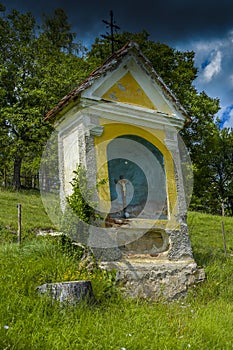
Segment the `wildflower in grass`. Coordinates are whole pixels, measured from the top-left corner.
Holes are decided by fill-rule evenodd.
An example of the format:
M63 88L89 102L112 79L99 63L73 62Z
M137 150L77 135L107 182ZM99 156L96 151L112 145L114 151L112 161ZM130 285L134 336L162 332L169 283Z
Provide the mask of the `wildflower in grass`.
M3 328L7 330L9 329L9 326L8 325L4 325L4 327Z

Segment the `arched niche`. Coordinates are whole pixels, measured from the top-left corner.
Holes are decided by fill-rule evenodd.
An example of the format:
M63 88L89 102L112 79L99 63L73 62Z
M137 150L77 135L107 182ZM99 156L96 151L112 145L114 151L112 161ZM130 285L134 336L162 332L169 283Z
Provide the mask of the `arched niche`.
M163 155L157 147L142 137L135 135L126 134L115 138L108 143L107 150L108 174L111 203L111 208L109 216L113 218L122 218L167 219L167 203L166 176L164 166L164 159Z

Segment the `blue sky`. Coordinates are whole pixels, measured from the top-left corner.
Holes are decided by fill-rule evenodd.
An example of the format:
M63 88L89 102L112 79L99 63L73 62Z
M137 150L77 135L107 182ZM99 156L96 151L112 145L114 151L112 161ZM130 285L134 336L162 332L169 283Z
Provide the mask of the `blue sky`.
M113 10L116 21L123 31L139 32L144 29L150 33L150 39L162 42L180 50L192 50L196 53L195 64L198 69L198 77L194 83L199 91L204 90L210 97L219 97L221 109L218 115L222 118L222 125L233 128L233 0L227 0L161 0L125 1L119 0L114 2L105 0L98 1L90 0L86 1L74 0L42 0L35 2L31 0L0 0L3 5L9 10L15 8L22 12L29 11L38 19L45 13L50 14L58 7L62 7L66 12L73 29L77 34L77 39L81 40L85 45L90 45L96 37L105 32L105 27L101 19L109 20L109 11Z

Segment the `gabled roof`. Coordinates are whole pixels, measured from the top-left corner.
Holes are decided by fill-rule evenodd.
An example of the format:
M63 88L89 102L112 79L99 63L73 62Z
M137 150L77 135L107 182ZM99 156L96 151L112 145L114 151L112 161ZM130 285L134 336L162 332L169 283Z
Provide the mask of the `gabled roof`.
M57 115L66 107L72 102L74 102L80 97L82 92L88 88L93 85L96 80L110 71L115 69L128 54L131 53L137 57L138 59L142 61L144 69L146 69L147 73L151 76L160 87L167 98L174 104L176 108L185 118L189 119L188 113L182 106L179 101L174 94L164 82L160 76L157 73L150 62L140 50L138 45L130 40L123 48L116 52L112 55L99 67L92 72L79 86L63 97L57 105L47 113L45 119L47 120L49 119L54 120Z

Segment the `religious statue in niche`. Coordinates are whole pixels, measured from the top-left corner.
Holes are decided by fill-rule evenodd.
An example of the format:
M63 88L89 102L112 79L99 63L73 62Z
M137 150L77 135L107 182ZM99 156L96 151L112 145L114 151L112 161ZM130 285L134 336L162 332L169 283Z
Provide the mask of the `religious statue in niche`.
M127 185L129 185L129 181L126 179L125 179L123 175L120 175L119 180L115 179L114 180L114 181L116 185L120 185L120 189L122 202L122 208L123 214L125 218L129 218L130 214L128 213L126 209L127 205L127 197L128 193L127 189Z

